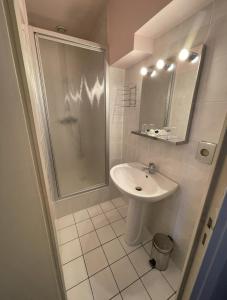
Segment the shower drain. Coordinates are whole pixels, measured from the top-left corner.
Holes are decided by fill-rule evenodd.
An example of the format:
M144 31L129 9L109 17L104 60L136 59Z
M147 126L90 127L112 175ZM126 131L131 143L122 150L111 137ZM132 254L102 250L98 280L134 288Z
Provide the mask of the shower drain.
M142 187L138 186L134 188L138 191L142 191Z

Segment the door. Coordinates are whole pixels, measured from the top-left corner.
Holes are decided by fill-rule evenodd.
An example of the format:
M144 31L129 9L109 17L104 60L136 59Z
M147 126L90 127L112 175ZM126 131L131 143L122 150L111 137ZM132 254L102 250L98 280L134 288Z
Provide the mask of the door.
M204 258L195 284L191 296L191 300L227 300L227 217L227 194L226 192L224 199L222 207L213 233L210 241Z

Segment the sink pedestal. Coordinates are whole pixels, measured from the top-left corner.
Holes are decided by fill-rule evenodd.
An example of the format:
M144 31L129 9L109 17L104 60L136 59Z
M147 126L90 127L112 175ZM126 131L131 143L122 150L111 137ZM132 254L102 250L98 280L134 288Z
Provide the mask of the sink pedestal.
M147 205L145 202L139 201L132 198L130 198L129 201L128 213L127 218L127 226L126 239L126 243L131 246L132 246L136 245L140 243L142 238L144 224L146 211Z
M125 240L127 244L132 246L140 243L143 237L144 225L146 217L147 205L161 200L168 197L174 193L178 186L175 182L157 172L154 174L148 174L144 171L145 165L136 162L134 163L125 163L111 167L110 174L113 181L122 194L129 198L129 204L127 222L127 231Z

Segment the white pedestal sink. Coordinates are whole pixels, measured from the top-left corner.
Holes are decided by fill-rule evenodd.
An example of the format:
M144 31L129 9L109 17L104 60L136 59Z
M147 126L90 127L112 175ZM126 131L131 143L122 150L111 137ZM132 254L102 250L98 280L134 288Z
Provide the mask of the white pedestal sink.
M110 171L111 178L117 187L122 193L128 197L129 201L129 206L127 220L127 225L126 242L130 245L135 245L140 243L143 231L143 227L144 223L146 210L147 206L150 203L159 201L174 193L178 186L175 182L169 179L156 171L154 174L149 174L146 172L144 170L145 165L136 162L134 163L127 163L114 166Z

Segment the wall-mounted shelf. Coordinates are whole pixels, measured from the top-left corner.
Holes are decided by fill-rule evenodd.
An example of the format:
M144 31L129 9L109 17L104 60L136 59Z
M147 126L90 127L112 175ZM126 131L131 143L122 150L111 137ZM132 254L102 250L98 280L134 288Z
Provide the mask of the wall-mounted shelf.
M140 131L131 131L131 133L142 137L149 138L154 140L158 140L158 141L170 143L175 145L179 145L187 143L187 141L183 141L176 138L177 139L172 138L170 139L164 138L157 136L152 136L147 134Z

